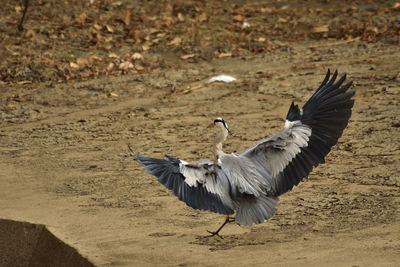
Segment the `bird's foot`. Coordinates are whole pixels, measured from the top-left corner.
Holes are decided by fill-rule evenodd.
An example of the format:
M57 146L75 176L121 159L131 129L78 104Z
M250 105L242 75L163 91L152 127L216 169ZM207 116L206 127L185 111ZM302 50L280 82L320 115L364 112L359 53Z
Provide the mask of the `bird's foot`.
M220 235L219 236L219 231L215 231L215 232L207 230L207 232L211 234L211 235L205 237L210 237L217 236L222 239L224 238Z
M221 238L222 239L224 238L220 235L219 234L220 230L228 223L234 222L235 220L235 218L230 218L232 217L227 216L224 223L214 232L210 231L207 230L207 232L211 234L210 236L206 236L206 237L210 237L217 236Z

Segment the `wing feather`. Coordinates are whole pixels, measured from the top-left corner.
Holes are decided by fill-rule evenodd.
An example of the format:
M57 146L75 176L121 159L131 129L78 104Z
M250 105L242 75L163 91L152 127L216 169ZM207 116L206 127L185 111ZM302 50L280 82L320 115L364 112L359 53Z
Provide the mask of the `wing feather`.
M353 83L349 82L342 86L343 82L347 79L345 74L335 83L338 74L336 70L330 80L330 71L328 70L324 80L316 91L306 103L301 110L293 102L290 107L284 129L279 133L269 138L261 140L251 148L239 155L257 163L257 169L264 168L263 172L270 175L264 176L273 186L271 193L274 195L280 195L290 190L309 174L311 170L319 164L324 162L324 158L330 151L332 146L336 144L348 122L352 112L351 110L354 104L353 98L355 91L347 91Z
M173 157L166 155L169 160L151 158L138 155L134 156L145 166L144 168L157 178L159 182L174 193L178 198L192 208L202 210L208 210L222 214L234 214L234 202L229 198L230 184L223 175L220 175L212 169L219 167L209 164L205 164L197 166L192 165Z

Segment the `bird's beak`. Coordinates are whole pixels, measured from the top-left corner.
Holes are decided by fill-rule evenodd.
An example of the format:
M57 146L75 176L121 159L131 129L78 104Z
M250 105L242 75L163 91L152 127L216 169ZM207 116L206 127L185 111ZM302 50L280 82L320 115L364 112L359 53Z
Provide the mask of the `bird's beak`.
M211 123L211 124L207 126L207 128L211 128L215 126L214 123Z

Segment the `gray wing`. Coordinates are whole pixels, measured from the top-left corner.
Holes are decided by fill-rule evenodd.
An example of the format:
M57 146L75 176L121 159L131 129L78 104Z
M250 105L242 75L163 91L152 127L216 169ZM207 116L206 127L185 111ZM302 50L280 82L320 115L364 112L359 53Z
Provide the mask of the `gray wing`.
M158 178L158 181L166 187L174 192L178 199L184 202L189 206L195 209L206 210L222 214L233 214L235 204L230 197L230 184L227 178L222 172L220 167L212 162L207 160L201 160L198 164L194 165L173 157L166 155L168 160L145 157L138 155L134 155L145 167L151 174Z
M240 156L251 160L260 174L267 180L270 191L273 195L280 195L290 190L309 174L310 171L320 163L323 163L325 157L337 142L348 122L351 115L354 102L351 98L355 93L355 91L346 92L352 84L351 81L346 84L341 86L346 78L346 74L335 84L337 76L336 70L329 82L330 72L329 69L325 78L321 85L303 107L300 111L297 105L292 104L287 115L285 126L283 130L270 138L264 139L258 142L251 148L243 152Z

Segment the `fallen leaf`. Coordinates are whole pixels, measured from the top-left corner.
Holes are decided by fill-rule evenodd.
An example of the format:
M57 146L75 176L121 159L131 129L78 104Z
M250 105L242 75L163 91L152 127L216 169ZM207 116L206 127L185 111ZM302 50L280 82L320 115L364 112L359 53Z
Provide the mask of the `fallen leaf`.
M289 83L281 83L280 86L283 87L289 87L292 85Z
M274 8L266 7L264 8L262 8L260 9L261 13L272 13L274 10Z
M101 61L104 59L102 57L94 55L92 55L91 57L90 55L89 61L92 63L96 61Z
M21 81L17 82L18 85L31 84L32 84L32 81L24 80L26 81Z
M180 37L175 37L173 40L168 43L168 45L177 45L181 44L181 40L182 41Z
M112 53L108 54L108 57L111 58L119 58L115 53Z
M87 66L89 63L88 59L84 58L77 58L76 63L80 68Z
M18 13L20 13L22 11L22 7L18 5L14 7L14 10Z
M114 31L111 26L107 25L106 24L106 28L108 32L113 33Z
M222 53L218 54L219 59L220 58L227 57L232 57L232 53L230 52L226 52L228 53Z
M139 53L135 52L131 57L131 59L136 60L142 60L145 58Z
M240 22L244 20L244 17L243 16L239 14L240 15L237 15L233 16L233 20L236 21Z
M130 24L131 19L130 18L131 14L130 10L126 10L125 12L125 16L123 21L126 26L129 26Z
M92 26L97 30L101 30L102 28L102 26L96 23Z
M149 50L150 48L147 44L143 44L142 46L142 50L145 51Z
M111 42L113 40L113 36L109 36L105 38L104 41L107 42Z
M185 60L191 58L195 57L195 54L189 54L181 56L181 59Z
M84 24L86 21L87 17L86 13L81 13L78 17L77 15L76 22L77 22L81 24Z
M199 22L203 22L207 21L208 18L206 13L204 12L200 14L197 18Z
M34 30L30 29L31 30L27 30L25 33L25 37L30 38L34 37L35 35L35 34Z
M137 71L143 71L144 69L144 67L140 65L136 65L134 66Z
M69 64L71 68L78 69L80 68L79 65L73 62L69 62L71 63Z
M114 6L121 6L123 4L122 1L116 1L111 4Z
M114 67L115 66L114 63L110 62L107 67L107 71L111 71Z
M312 32L315 33L324 33L329 31L329 29L328 25L323 25L325 26L319 26L313 27Z
M184 22L185 20L184 15L183 17L182 13L178 13L177 17L179 22Z
M368 32L377 33L379 32L377 27L370 26L366 28L367 33Z
M128 61L120 63L118 67L119 69L124 70L133 69L134 67L132 63Z

